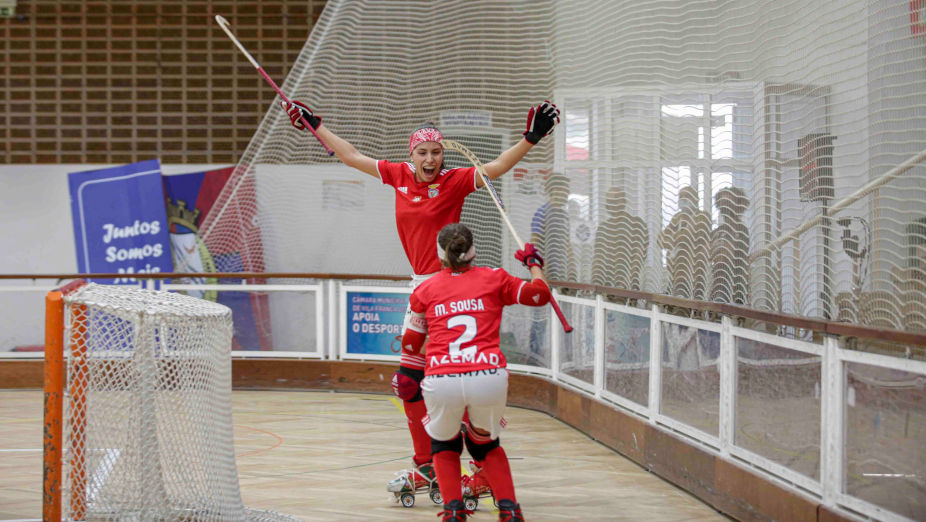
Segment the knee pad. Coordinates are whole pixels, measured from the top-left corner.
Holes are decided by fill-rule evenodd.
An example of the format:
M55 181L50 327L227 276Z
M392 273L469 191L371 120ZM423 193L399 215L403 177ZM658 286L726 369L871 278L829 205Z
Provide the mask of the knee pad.
M473 459L480 462L485 460L487 453L500 446L500 439L497 438L486 443L478 443L472 440L467 433L466 440L466 447Z
M404 401L415 402L419 401L423 398L420 387L420 383L424 376L424 371L412 369L400 366L398 370L394 374L392 380L392 387L395 395Z
M463 445L463 441L462 437L458 436L453 439L448 441L442 441L431 438L431 450L432 456L443 451L450 451L458 454L462 453Z

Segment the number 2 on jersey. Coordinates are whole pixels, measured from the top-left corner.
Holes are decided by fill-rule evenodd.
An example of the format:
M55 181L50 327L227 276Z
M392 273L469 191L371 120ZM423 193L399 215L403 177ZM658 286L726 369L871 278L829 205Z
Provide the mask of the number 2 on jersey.
M472 341L475 337L478 331L477 325L475 317L468 315L458 315L448 319L447 324L448 329L452 329L459 326L464 326L465 330L461 334L455 341L449 344L449 354L452 356L461 354L473 354L478 350L475 345L462 348L462 344Z

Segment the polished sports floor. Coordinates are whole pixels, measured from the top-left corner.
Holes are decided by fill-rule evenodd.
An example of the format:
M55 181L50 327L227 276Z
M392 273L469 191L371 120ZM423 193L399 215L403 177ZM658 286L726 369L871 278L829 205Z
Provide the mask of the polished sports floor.
M404 414L397 399L384 395L295 391L236 391L233 395L235 448L243 503L250 508L276 511L312 521L355 520L411 520L434 521L440 509L424 493L417 495L415 507L403 508L384 487L398 470L411 466L411 445ZM528 520L581 520L702 521L727 519L709 506L547 414L511 407L506 416L510 422L501 440L510 458L518 499ZM4 390L0 392L0 520L41 520L42 460L42 392ZM472 520L495 520L497 516L490 498L483 498Z

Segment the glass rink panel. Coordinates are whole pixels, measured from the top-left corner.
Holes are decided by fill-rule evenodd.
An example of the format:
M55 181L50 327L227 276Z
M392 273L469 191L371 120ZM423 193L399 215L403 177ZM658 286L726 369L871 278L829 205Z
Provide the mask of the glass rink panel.
M317 339L316 300L315 291L260 292L258 285L246 291L223 290L219 291L211 290L198 291L186 290L177 292L212 301L231 307L234 326L232 350L239 351L268 352L316 352L320 350Z
M816 480L820 480L821 406L820 394L822 361L821 357L750 339L736 337L736 399L734 444Z
M845 461L845 485L847 493L915 520L926 520L926 449L922 446L926 437L926 376L919 374L856 363L846 362L845 367L845 404L846 426Z
M649 318L606 309L604 330L605 372L605 387L608 391L630 400L645 407L648 403L650 347L650 333L651 323Z
M715 437L719 436L719 372L718 363L720 348L720 337L719 333L667 322L662 322L662 366L661 413L665 415Z
M559 368L562 373L590 384L594 384L595 362L595 307L576 303L559 302L564 314L574 330L570 333L562 335L562 344ZM557 328L563 328L558 322L553 326Z
M508 364L520 364L547 368L551 367L550 356L551 352L550 333L550 312L549 307L508 306L504 308L503 317L500 329L500 346Z
M47 289L0 291L0 338L0 354L9 355L43 352L45 340L45 296ZM13 285L0 283L0 288Z
M316 352L320 351L322 347L318 345L316 334L321 325L316 324L316 307L315 292L273 292L265 295L270 308L272 323L273 351ZM251 296L252 305L259 309L259 305L254 301L261 296Z

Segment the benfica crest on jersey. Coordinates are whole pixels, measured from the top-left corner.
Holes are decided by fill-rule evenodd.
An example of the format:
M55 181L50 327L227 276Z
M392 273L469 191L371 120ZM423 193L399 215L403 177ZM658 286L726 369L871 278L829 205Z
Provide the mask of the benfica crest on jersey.
M436 197L439 193L439 192L438 188L440 184L438 183L434 184L428 185L428 198L432 198Z

